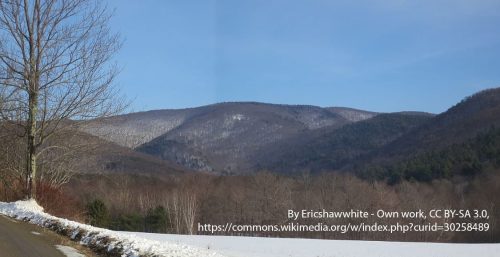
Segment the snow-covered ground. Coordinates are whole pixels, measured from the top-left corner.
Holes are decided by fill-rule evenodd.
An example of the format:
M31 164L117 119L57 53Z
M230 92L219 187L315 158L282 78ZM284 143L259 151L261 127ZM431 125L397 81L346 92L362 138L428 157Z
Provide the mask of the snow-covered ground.
M500 244L454 244L432 243L411 243L389 242L357 241L301 239L264 238L248 237L218 236L197 236L156 234L129 232L123 232L128 234L143 238L154 240L161 242L191 245L213 250L228 256L235 257L473 257L477 256L486 257L496 257L500 256Z
M199 236L156 234L129 232L119 232L102 229L55 217L43 212L42 208L33 201L19 201L14 203L0 203L0 213L12 217L53 229L64 228L68 230L70 235L81 243L95 247L100 245L111 251L117 250L125 256L152 256L185 257L198 256L202 257L215 256L242 257L435 257L467 257L471 256L492 257L500 256L500 244L452 244L430 243L410 243L330 240L296 239L260 238L246 237L214 236Z

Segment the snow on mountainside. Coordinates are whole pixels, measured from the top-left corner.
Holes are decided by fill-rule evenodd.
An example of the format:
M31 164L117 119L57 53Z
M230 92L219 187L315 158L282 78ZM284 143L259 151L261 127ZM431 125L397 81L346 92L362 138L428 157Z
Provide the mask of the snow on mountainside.
M378 113L361 110L353 109L354 108L338 107L328 107L330 108L325 108L328 110L339 115L348 120L352 122L355 122L364 120L369 119L377 115L378 115Z
M226 103L205 107L203 112L186 121L180 126L136 148L138 151L172 161L192 169L206 171L214 171L220 173L238 174L249 170L257 160L251 158L254 153L271 145L278 141L298 134L302 132L328 126L340 126L350 122L349 121L320 107L307 106L272 105L256 103Z
M82 130L86 132L110 141L125 147L134 148L159 136L167 132L180 125L191 116L196 114L195 109L185 109L183 110L162 110L134 113L116 116L91 122L82 127Z
M375 113L347 108L324 108L313 106L268 104L249 102L236 102L232 103L223 103L193 108L173 110L158 110L126 114L104 119L88 124L82 129L85 131L94 135L99 136L123 146L134 148L174 129L180 127L187 121L196 122L200 117L208 115L214 118L218 118L217 115L231 116L243 118L246 113L255 113L257 110L262 117L268 117L272 115L296 121L301 124L310 129L314 129L332 125L343 119L350 121L357 121L373 117ZM268 119L267 122L274 123L274 119ZM237 113L239 109L243 113ZM246 118L252 118L250 115Z
M83 130L94 135L137 150L141 152L168 160L193 170L223 173L243 173L259 161L248 158L256 152L269 146L280 140L285 139L305 131L310 131L326 127L338 127L356 121L372 117L374 113L344 108L323 108L315 106L266 104L251 102L236 102L210 105L196 108L176 110L163 110L135 113L108 118L87 124Z
M500 244L459 244L425 243L387 242L356 241L305 239L264 238L250 237L177 235L111 231L55 217L43 212L43 208L33 201L19 201L12 203L6 203L0 202L0 214L26 221L63 233L82 244L126 257L144 256L187 257L229 256L234 257L381 257L415 257L428 256L451 257L469 257L473 256L492 257L497 256L500 251Z

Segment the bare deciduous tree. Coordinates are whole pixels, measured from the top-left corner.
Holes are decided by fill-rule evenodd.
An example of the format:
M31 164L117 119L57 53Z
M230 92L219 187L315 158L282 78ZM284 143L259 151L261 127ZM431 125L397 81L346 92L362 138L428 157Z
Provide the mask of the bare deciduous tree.
M14 123L21 128L26 139L26 166L25 171L26 195L29 199L35 197L34 182L37 170L37 159L42 157L44 153L57 146L50 145L46 142L55 134L76 124L70 120L84 120L108 116L117 112L122 106L116 98L117 94L112 82L117 74L116 66L109 62L121 44L118 35L111 33L108 25L111 14L97 0L0 0L0 101L4 122ZM13 116L22 118L16 120L12 119Z
M184 221L188 234L193 235L195 230L195 226L194 226L197 214L197 202L197 198L196 194L197 193L185 191L187 192L184 192L181 198L181 210L182 210L181 214L184 220Z

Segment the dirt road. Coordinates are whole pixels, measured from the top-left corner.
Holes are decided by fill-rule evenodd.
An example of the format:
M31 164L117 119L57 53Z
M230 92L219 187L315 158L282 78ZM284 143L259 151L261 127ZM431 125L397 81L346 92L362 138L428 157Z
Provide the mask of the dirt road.
M37 226L23 222L14 220L0 215L0 256L5 257L66 257L66 255L56 248L56 245L62 245L64 240L57 235L49 231L47 231Z

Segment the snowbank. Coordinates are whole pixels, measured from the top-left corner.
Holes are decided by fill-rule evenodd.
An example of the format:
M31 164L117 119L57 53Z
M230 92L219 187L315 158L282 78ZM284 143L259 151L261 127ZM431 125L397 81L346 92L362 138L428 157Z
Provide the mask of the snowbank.
M6 203L0 202L0 214L39 225L50 229L64 235L68 236L84 245L86 245L99 252L108 252L106 253L113 256L134 257L140 257L144 256L151 257L158 257L162 256L175 257L195 257L202 256L223 257L221 255L212 250L204 249L181 244L162 242L142 238L132 235L108 230L94 227L65 219L55 217L43 212L43 208L38 205L33 199L28 201L19 201L11 203Z
M460 257L478 256L487 257L497 257L500 250L500 244L457 244L423 243L382 242L299 239L264 238L221 236L196 236L140 233L132 232L119 232L102 229L55 217L43 212L43 208L34 201L19 201L12 203L0 203L0 214L27 221L54 230L96 250L116 256L132 257L139 256L158 257L162 256L175 257L213 256L244 257L419 257L423 256Z

